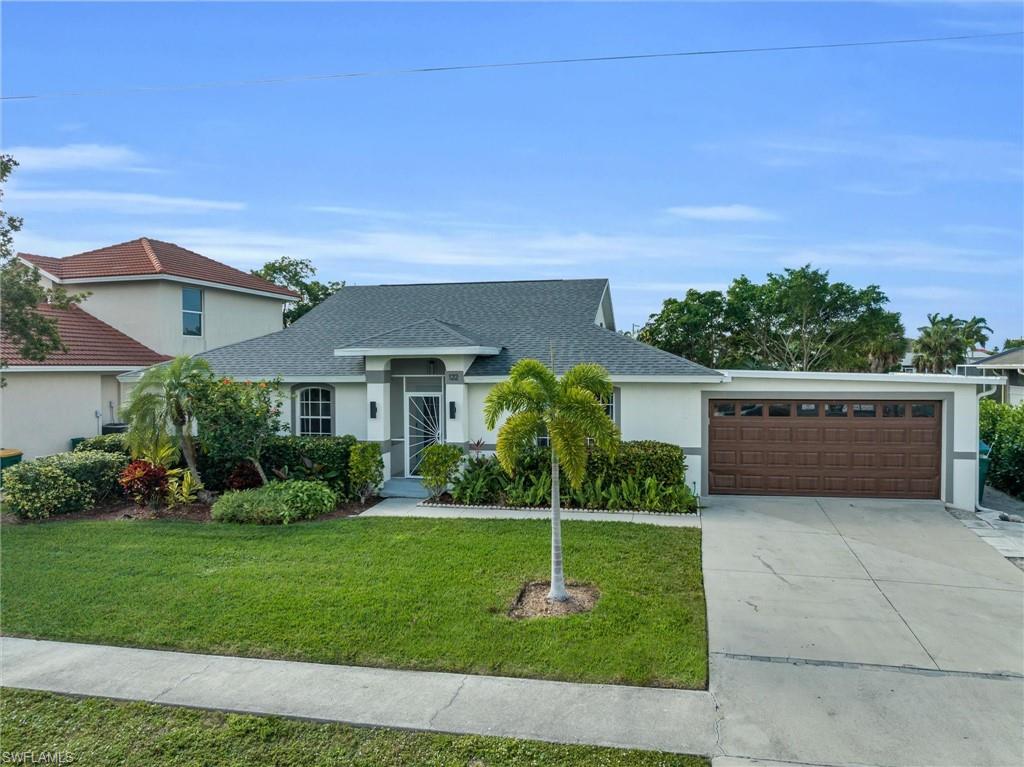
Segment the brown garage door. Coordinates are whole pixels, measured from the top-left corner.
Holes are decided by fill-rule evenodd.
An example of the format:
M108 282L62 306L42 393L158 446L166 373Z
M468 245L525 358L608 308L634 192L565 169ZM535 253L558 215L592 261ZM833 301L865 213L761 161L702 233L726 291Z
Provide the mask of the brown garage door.
M934 499L940 497L941 433L941 401L890 401L843 399L797 399L789 400L749 398L711 400L709 416L709 492L720 494L856 496Z

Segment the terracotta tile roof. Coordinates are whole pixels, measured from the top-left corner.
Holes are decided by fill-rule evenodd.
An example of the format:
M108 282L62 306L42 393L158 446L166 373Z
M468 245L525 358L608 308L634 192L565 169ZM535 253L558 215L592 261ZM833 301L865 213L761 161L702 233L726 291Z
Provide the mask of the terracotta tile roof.
M44 304L36 307L43 315L57 319L60 337L69 351L52 355L42 362L19 358L15 345L6 336L0 332L0 355L12 366L24 365L35 366L117 366L134 367L154 364L171 359L167 356L161 355L76 306L64 310Z
M19 252L20 257L62 280L145 275L167 275L211 282L229 286L272 293L285 297L298 298L295 292L171 243L143 237L135 240L61 258L54 258Z

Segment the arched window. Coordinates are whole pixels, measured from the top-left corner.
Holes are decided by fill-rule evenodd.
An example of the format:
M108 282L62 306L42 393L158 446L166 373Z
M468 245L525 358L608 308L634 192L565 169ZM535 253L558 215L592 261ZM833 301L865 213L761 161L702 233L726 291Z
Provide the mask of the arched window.
M324 387L308 387L300 390L298 395L297 410L296 433L301 436L328 436L333 434L333 411L332 390Z

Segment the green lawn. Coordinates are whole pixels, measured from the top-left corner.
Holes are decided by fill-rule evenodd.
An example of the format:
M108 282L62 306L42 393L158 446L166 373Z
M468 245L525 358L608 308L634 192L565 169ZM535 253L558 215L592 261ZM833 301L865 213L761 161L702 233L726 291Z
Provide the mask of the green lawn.
M254 765L287 765L377 767L414 765L491 767L527 765L605 766L610 767L709 767L706 759L690 756L572 745L559 745L504 738L442 735L314 723L280 718L236 715L135 703L122 703L92 698L81 699L7 688L0 695L0 735L5 753L35 752L38 760L43 752L59 752L72 756L74 765L138 765L147 767L201 765L250 767Z
M707 678L706 625L698 530L612 522L570 522L563 524L568 578L595 584L602 594L593 612L568 617L514 620L505 614L524 580L547 578L550 528L543 520L445 520L369 518L332 520L277 528L167 521L67 522L4 527L2 537L2 631L10 635L347 664L703 689Z

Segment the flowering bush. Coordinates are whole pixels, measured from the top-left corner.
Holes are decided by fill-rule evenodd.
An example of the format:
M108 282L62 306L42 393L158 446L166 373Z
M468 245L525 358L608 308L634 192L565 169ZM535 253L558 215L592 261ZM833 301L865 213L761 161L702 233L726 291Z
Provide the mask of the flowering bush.
M140 506L159 504L166 496L168 491L168 470L162 466L142 460L137 460L128 465L121 474L120 483L124 490Z
M236 381L230 378L205 380L197 388L193 400L202 452L207 460L222 470L230 470L243 462L250 462L264 483L268 481L261 462L266 443L282 429L278 401L280 397L279 381L266 382Z
M45 518L55 514L67 514L85 510L91 505L92 495L87 488L57 467L41 461L30 461L4 469L4 507L20 518L27 519Z

